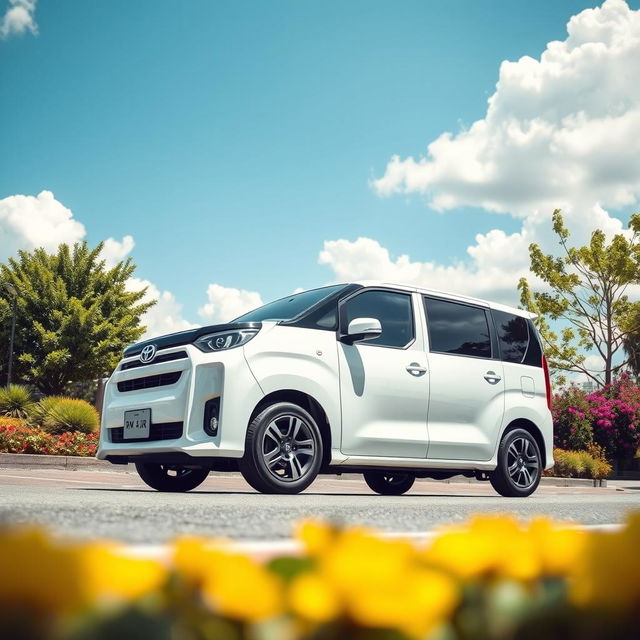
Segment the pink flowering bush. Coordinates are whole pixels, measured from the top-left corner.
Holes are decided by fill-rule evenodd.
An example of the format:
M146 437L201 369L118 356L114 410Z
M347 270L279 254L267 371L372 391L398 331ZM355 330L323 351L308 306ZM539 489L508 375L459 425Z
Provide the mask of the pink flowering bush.
M577 386L572 386L555 395L553 406L554 434L554 445L560 449L585 450L594 443L602 447L608 459L632 457L640 445L640 388L632 383L628 374L623 374L612 383L593 393L586 395Z
M590 405L585 394L577 386L573 385L553 397L552 411L554 426L554 446L559 449L579 451L584 450L593 442L593 435L592 418L590 410Z
M632 384L628 374L623 374L611 384L585 397L590 405L590 410L592 418L594 442L604 448L609 458L625 458L632 457L640 445L640 388Z

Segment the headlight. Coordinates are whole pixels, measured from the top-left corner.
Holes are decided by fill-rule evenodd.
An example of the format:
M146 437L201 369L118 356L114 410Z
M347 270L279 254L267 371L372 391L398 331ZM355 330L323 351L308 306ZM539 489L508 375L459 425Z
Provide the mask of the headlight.
M203 352L209 352L225 350L237 347L243 345L253 338L258 333L259 329L242 329L240 330L234 330L224 331L206 335L199 338L193 343Z

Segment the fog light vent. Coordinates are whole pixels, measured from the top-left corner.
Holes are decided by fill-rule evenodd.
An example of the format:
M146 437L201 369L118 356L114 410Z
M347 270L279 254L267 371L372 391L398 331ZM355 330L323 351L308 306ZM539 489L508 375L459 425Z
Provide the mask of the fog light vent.
M213 437L217 436L219 427L220 396L207 401L205 404L203 429L207 434Z

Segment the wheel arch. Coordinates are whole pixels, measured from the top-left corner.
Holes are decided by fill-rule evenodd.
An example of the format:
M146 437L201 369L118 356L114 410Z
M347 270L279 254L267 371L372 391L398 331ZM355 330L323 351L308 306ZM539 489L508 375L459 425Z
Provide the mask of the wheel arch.
M535 439L540 451L542 459L542 469L545 468L547 461L547 453L545 445L544 438L540 429L534 422L525 418L519 418L512 421L506 426L498 443L498 447L507 434L515 429L520 428L530 433Z
M330 424L325 410L320 403L312 396L307 393L298 390L290 389L282 389L270 393L263 397L260 401L254 408L250 416L248 424L265 408L270 405L279 402L290 402L299 406L309 412L316 422L319 428L322 439L323 449L323 457L321 469L327 468L331 461L331 453L332 441Z

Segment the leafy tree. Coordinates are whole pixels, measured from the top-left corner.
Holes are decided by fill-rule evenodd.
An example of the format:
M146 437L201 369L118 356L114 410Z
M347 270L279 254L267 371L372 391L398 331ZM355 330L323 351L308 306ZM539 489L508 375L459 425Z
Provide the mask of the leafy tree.
M623 345L628 359L628 366L636 377L636 381L640 383L640 303L635 303L625 324L626 334L623 341Z
M32 252L20 251L17 258L0 265L0 283L11 283L17 291L17 319L14 352L15 378L34 385L47 395L61 394L73 382L97 378L115 367L124 346L139 339L146 329L140 323L141 315L155 303L141 302L145 291L128 291L125 284L136 268L130 258L109 269L100 257L103 243L91 250L85 241L70 247L63 243L53 255L40 248ZM0 362L3 378L7 370L11 298L0 285Z
M558 238L564 254L560 257L544 254L537 244L530 244L531 271L546 284L545 290L533 293L527 280L523 277L518 284L522 306L538 315L536 322L542 337L550 367L558 371L583 373L598 383L604 382L585 367L586 352L593 352L601 358L605 384L611 383L614 374L629 363L629 357L617 358L629 336L640 329L633 321L633 313L637 306L629 300L626 292L630 284L640 281L640 214L632 215L629 225L630 237L618 233L608 244L603 230L593 231L589 245L577 248L569 246L570 233L565 226L560 209L553 213L553 229ZM561 328L553 331L549 321L557 321Z

